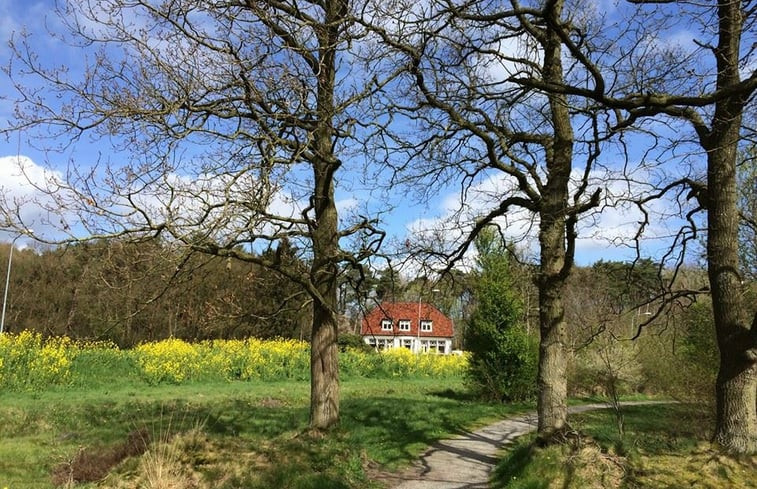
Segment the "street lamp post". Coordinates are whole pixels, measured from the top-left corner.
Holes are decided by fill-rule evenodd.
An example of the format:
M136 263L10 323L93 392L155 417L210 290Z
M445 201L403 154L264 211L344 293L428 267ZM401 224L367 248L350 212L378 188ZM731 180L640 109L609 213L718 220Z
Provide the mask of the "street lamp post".
M16 241L23 235L19 234L12 240L10 248L5 285L3 301L2 314L0 318L0 334L4 333L4 325L6 312L7 300L11 270L13 253Z

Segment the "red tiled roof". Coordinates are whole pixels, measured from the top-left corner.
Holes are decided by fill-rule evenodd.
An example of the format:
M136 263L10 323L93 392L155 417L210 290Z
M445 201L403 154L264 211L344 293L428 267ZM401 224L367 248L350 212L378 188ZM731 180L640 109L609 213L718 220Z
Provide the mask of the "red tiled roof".
M365 316L362 323L361 332L363 336L369 335L380 336L419 336L419 320L432 320L432 332L420 331L420 337L454 337L453 322L431 304L424 303L412 302L400 302L390 303L386 302L375 308ZM385 319L392 319L392 331L382 331L381 322ZM398 323L401 320L410 320L410 331L400 331Z

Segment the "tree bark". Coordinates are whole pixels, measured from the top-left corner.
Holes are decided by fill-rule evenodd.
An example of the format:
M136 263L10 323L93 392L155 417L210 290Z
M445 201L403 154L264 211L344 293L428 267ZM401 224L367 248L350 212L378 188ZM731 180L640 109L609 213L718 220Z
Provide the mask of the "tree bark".
M564 429L567 421L567 373L566 328L562 299L565 281L572 265L572 255L565 250L573 248L570 244L575 238L571 232L565 233L569 209L568 198L573 152L573 134L566 96L558 94L548 94L553 134L551 142L545 149L547 180L542 196L540 211L540 274L538 279L540 311L540 351L538 377L538 437L544 442L548 442ZM544 33L543 45L544 49L543 76L545 83L564 83L561 56L561 40L554 30L548 28ZM564 4L562 0L556 0L545 12L548 22L559 22Z
M347 0L335 0L324 3L325 22L316 28L319 45L319 64L317 73L317 126L314 132L311 147L314 156L312 160L315 187L312 202L316 220L310 224L313 248L313 261L311 269L311 279L317 294L314 299L311 341L311 390L310 425L312 429L323 430L336 425L339 420L338 334L338 266L340 257L338 219L334 193L334 176L341 163L334 154L334 96L336 73L336 54L347 9Z
M719 372L716 382L716 426L714 440L728 451L739 453L754 453L757 449L757 371L755 339L755 332L750 330L741 277L739 272L738 235L739 217L737 201L736 165L739 124L740 117L731 118L730 130L721 135L720 144L711 150L708 156L708 188L712 189L708 197L708 272L713 302L714 321L720 356Z
M736 171L736 143L721 145L710 152L708 159L708 188L713 189L709 194L708 225L709 229L708 248L708 272L713 301L714 320L720 356L719 372L716 382L716 420L715 441L729 451L737 453L754 453L757 449L757 364L755 360L755 331L750 331L739 270L738 237L739 216L737 202Z
M564 310L560 296L563 288L558 280L552 283L542 283L539 287L540 319L540 340L538 374L537 380L538 388L537 410L538 414L538 436L543 442L548 442L565 428L567 420L567 367L566 344L566 328L564 320ZM551 282L548 278L546 282Z
M316 219L312 229L313 259L311 270L311 278L318 295L314 300L311 340L311 388L310 425L312 429L322 430L327 429L337 424L339 419L339 394L337 328L337 280L339 247L338 242L338 225L337 212L334 199L333 162L323 161L314 165L316 190L314 202ZM316 136L319 146L324 150L326 145L330 148L330 139L325 128L322 135Z
M708 134L700 134L702 145L707 152L708 174L708 234L707 249L708 273L712 296L715 328L720 355L720 363L716 386L716 425L714 440L728 451L736 453L755 453L757 449L757 343L753 324L750 330L739 265L739 218L736 164L742 116L747 99L746 95L722 99L715 104L712 127ZM739 48L743 23L741 2L723 0L718 3L719 32L718 45L715 50L718 71L716 88L723 89L739 83Z

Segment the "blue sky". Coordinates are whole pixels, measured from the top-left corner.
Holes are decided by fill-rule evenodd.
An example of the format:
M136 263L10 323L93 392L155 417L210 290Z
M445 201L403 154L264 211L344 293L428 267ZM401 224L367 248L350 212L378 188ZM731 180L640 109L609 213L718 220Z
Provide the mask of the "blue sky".
M348 165L337 177L340 183L336 194L343 214L372 212L378 209L390 209L382 213L382 225L387 230L390 239L401 243L409 236L417 236L447 220L460 205L460 186L452 183L442 188L426 202L417 202L406 187L379 193L364 176L357 165ZM84 60L79 51L56 40L49 31L58 31L60 24L53 11L54 1L26 2L0 0L0 39L7 40L25 30L32 34L31 39L43 63L67 65L73 73L82 68ZM42 179L45 168L63 173L69 161L73 161L78 165L86 165L99 158L119 155L109 153L108 145L88 143L86 139L77 144L74 151L68 150L61 153L45 153L36 149L25 140L23 135L0 141L0 186L7 192L29 195L34 190L27 185L16 167L18 156L29 158L23 160L29 176ZM592 224L581 229L578 245L577 260L579 264L588 264L598 259L630 259L636 254L627 245L635 230L641 215L630 206L608 209L586 221ZM509 236L524 238L522 249L533 256L536 252L534 228L530 217L524 212L516 212L507 219L507 227ZM471 190L471 195L479 195L480 199L467 202L471 216L481 211L487 197L508 186L508 181L492 175L475 183ZM645 243L648 251L653 254L666 247L671 231L679 221L669 218L653 225ZM10 82L3 74L0 78L0 116L5 121L14 118L10 101L14 96ZM605 175L597 173L595 184L605 187L606 192L620 194L624 191L622 184L603 181ZM10 52L3 42L0 48L0 60L4 66L9 60ZM618 154L604 153L604 164L611 168L618 158ZM657 212L664 213L671 202L656 203ZM450 237L461 228L447 221ZM641 181L653 179L653 174L640 172L638 176ZM610 8L608 3L597 3L605 8ZM42 226L47 234L53 229ZM28 211L31 217L35 211L31 208ZM684 34L678 33L682 39L687 39Z

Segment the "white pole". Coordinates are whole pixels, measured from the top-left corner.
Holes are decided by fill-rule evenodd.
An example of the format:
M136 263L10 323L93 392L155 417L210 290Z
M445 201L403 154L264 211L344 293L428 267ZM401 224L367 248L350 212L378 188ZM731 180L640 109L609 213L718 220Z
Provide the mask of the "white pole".
M9 288L9 282L11 271L12 260L13 252L16 240L21 236L19 235L12 241L10 249L8 262L6 279L4 293L2 313L2 317L0 319L0 334L4 333L4 324L6 312L8 290Z

